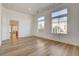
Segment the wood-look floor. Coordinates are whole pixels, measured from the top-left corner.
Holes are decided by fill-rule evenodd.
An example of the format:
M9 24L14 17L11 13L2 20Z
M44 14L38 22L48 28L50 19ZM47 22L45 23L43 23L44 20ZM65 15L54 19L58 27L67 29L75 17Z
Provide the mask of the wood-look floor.
M4 42L3 43L3 44L0 48L0 55L3 56L78 56L79 54L79 47L77 46L70 45L58 42L51 40L44 39L36 37L29 37L27 38L19 39L20 41L18 42L20 43L15 45L13 44L8 40Z

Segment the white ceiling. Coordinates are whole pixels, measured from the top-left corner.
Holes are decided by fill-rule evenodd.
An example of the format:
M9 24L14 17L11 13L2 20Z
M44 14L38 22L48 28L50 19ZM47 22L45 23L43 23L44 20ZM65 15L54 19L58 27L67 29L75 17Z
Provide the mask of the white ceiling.
M55 3L3 3L3 6L10 9L24 13L31 14L32 15L36 15L37 13L45 11L52 7L56 5ZM31 8L31 10L27 10L30 9Z

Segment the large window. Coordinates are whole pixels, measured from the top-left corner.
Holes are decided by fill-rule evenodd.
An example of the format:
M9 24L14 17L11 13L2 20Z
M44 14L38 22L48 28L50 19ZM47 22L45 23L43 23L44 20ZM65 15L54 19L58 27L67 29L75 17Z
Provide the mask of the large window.
M42 16L38 18L37 21L38 24L37 31L43 31L44 30L44 26L45 20L44 22L45 18L46 17Z
M67 34L67 15L68 11L67 13L67 7L66 9L60 10L52 13L52 33Z

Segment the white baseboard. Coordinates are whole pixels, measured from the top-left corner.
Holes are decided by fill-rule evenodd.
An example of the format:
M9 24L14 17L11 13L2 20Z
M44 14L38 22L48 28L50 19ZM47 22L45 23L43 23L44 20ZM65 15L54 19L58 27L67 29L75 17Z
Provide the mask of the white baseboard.
M79 44L75 43L71 42L73 43L65 42L67 41L56 40L52 38L52 39L49 37L45 36L33 35L34 36L46 39L56 41L67 44L77 46L79 46Z

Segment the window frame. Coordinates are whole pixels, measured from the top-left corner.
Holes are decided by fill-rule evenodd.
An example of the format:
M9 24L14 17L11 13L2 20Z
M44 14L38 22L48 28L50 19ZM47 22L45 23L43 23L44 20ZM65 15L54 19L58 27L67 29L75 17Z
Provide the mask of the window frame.
M37 25L37 32L43 31L45 27L45 16L39 16L41 17L37 17ZM44 24L43 28L39 29L39 27L38 27L40 22L44 22L44 23L43 26ZM40 18L43 17L43 19ZM38 20L38 19L42 19L40 20Z
M64 8L59 10L58 10L51 13L51 22L52 20L51 25L51 33L56 34L67 34L68 32L68 27L67 29L68 25L67 27L68 24L66 24L66 33L62 32L64 33L60 32L59 33L57 32L53 32L53 26L52 26L54 22L53 23L53 19L57 19L56 18L58 19L58 23L60 27L61 19L61 18L66 17L67 17L66 21L61 21L64 22L69 23L67 22L68 20L68 8ZM67 13L63 14L53 17L52 18L53 13L58 12L63 10L66 9L67 11ZM58 29L57 28L57 30L58 30Z

